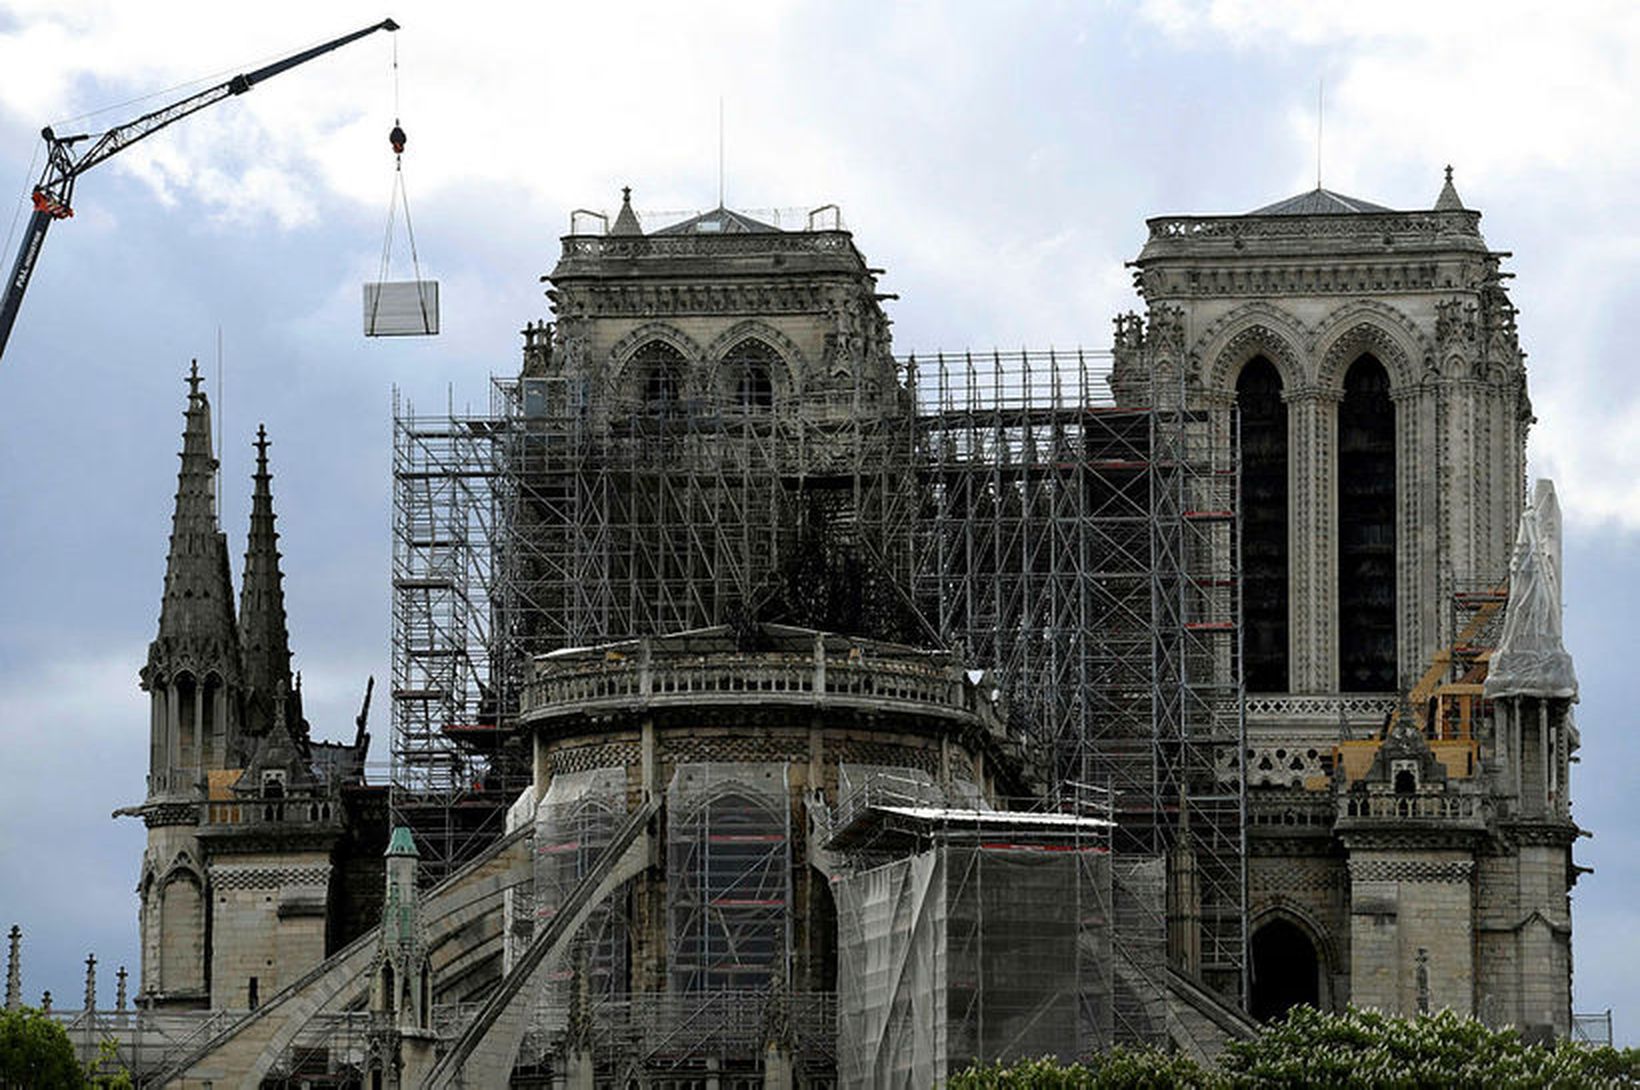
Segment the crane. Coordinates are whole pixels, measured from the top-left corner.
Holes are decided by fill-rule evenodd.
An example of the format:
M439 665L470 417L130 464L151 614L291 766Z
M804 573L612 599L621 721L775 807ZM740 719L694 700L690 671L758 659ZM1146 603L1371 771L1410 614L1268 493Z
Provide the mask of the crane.
M32 192L33 211L0 302L0 354L3 354L51 222L74 215L71 201L76 180L81 175L144 138L188 116L232 96L243 94L267 79L380 30L396 31L400 26L391 18L297 53L231 79L98 134L56 135L50 126L41 131L47 146L47 161L42 177ZM95 135L97 139L77 156L74 148Z

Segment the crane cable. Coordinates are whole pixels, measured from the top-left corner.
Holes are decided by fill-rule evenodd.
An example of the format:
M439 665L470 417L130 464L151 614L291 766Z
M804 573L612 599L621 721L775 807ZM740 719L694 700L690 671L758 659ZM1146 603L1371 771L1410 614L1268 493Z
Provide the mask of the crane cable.
M394 126L388 137L395 156L393 188L391 192L378 273L378 284L385 284L390 274L394 229L398 211L401 205L424 330L431 332L427 295L421 273L409 202L402 169L402 156L407 139L400 121L400 97L397 35L392 39L392 68L394 91ZM371 329L375 328L376 313L380 304L380 290L378 289L371 316Z
M41 147L37 142L34 147L23 185L16 190L19 194L5 239L2 253L12 253L11 248L17 226L27 198L25 196L36 177L35 170Z

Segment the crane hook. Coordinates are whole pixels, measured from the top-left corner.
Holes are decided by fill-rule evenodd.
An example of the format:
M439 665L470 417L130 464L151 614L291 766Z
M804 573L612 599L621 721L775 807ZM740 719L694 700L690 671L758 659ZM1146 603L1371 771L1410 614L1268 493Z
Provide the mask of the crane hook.
M396 119L395 124L389 135L389 140L395 153L402 154L407 142L407 135Z

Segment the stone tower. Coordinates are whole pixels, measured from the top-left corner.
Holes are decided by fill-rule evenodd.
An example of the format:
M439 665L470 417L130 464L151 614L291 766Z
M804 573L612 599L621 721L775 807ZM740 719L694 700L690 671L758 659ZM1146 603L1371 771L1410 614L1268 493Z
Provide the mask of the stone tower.
M385 895L375 957L371 968L369 998L371 1021L368 1067L371 1090L395 1090L399 1087L420 1087L431 1067L436 1040L432 1020L433 993L431 967L422 933L417 876L419 854L409 828L394 828L386 854Z
M1118 347L1115 385L1130 404L1172 394L1182 376L1186 398L1206 408L1242 408L1248 692L1259 694L1393 694L1413 684L1435 651L1455 637L1449 604L1453 592L1502 580L1522 503L1525 443L1531 412L1501 254L1490 250L1479 232L1480 213L1463 207L1449 175L1431 211L1396 211L1320 189L1238 216L1152 218L1134 279L1148 308L1144 332Z
M1238 216L1152 218L1135 279L1148 313L1119 319L1113 387L1126 403L1182 403L1213 418L1225 440L1239 427L1243 678L1246 690L1251 1013L1272 1018L1296 1001L1337 1008L1348 1002L1405 1013L1447 1007L1495 1021L1570 1032L1570 821L1562 759L1577 742L1566 712L1575 690L1519 691L1487 675L1505 660L1497 629L1552 615L1558 651L1558 609L1528 604L1542 592L1523 580L1519 547L1511 572L1511 541L1542 521L1524 514L1525 441L1532 414L1502 259L1479 234L1479 213L1463 206L1449 171L1432 209L1399 211L1320 189Z
M870 592L881 572L799 572L785 568L801 554L844 568L873 553L853 538L879 522L872 506L889 501L871 477L889 463L872 452L905 443L907 394L897 377L875 275L831 210L811 212L802 226L787 231L724 207L644 234L628 192L607 234L569 234L549 279L555 325L526 328L520 404L536 447L518 452L548 470L579 442L605 443L607 476L586 485L600 494L614 486L610 521L641 536L610 539L615 530L563 523L561 496L539 494L540 523L521 507L517 525L533 540L542 578L525 592L556 630L532 635L534 650L742 621L736 612L759 600L772 601L758 617L901 639L896 618L878 615L899 599L890 591ZM639 528L694 525L698 534L715 535L713 510L756 529L734 541L726 531L697 551L723 558L710 573L691 566L690 546L678 535ZM794 604L791 594L762 594L777 581L856 590L850 601L829 596ZM607 551L622 557L607 565L597 558ZM827 534L824 547L799 548Z
M353 745L312 742L301 709L299 680L292 675L265 431L260 427L241 603L236 619L226 539L216 521L217 462L211 450L210 407L195 365L190 377L181 466L159 629L140 677L151 698L150 768L146 800L119 813L143 818L149 833L139 883L142 954L141 1003L160 1007L253 1009L279 986L324 958L328 948L360 929L357 920L342 920L332 889L357 887L337 874L338 848L349 830L342 786L362 786L363 725ZM357 858L342 869L370 872Z
M218 524L216 506L217 461L212 450L210 407L195 364L190 374L181 463L159 625L140 679L151 700L150 757L147 797L141 811L149 835L139 883L143 996L154 1005L204 1006L208 1001L206 860L197 835L207 784L213 774L243 765L246 743L241 719L243 676L226 539Z

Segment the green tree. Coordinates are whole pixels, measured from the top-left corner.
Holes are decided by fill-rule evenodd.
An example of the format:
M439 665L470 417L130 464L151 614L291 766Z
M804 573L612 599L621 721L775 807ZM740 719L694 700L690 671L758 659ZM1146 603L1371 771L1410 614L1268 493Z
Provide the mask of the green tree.
M948 1090L1172 1090L1176 1088L1212 1090L1223 1085L1223 1079L1215 1072L1206 1070L1188 1058L1151 1049L1128 1049L1119 1047L1079 1063L1066 1066L1049 1059L1022 1061L1009 1065L974 1066L948 1079Z
M115 1038L105 1038L100 1044L98 1058L88 1066L86 1074L88 1085L96 1090L133 1090L133 1081L129 1071L119 1063L118 1042Z
M1065 1066L1049 1060L1022 1061L1008 1066L972 1067L949 1080L950 1090L1156 1090L1174 1086L1214 1090L1447 1090L1580 1090L1585 1087L1640 1087L1640 1049L1620 1050L1561 1042L1551 1045L1526 1044L1513 1029L1494 1029L1449 1011L1409 1019L1354 1008L1340 1014L1323 1014L1309 1007L1296 1007L1281 1022L1265 1027L1255 1039L1229 1045L1217 1069L1206 1069L1181 1056L1149 1050L1116 1049L1081 1064Z
M66 1032L62 1027L38 1011L27 1007L14 1011L0 1011L0 1090L80 1090L86 1083Z
M1495 1029L1447 1010L1414 1018L1395 1017L1372 1010L1351 1010L1331 1016L1302 1005L1291 1010L1283 1022L1266 1027L1256 1039L1231 1045L1221 1063L1231 1087L1348 1089L1388 1087L1406 1090L1445 1088L1566 1088L1640 1085L1640 1051L1581 1046L1567 1042L1549 1046L1525 1044L1514 1029Z

